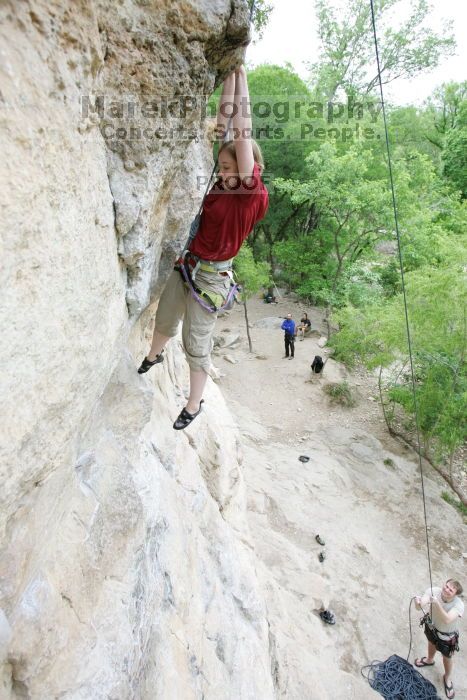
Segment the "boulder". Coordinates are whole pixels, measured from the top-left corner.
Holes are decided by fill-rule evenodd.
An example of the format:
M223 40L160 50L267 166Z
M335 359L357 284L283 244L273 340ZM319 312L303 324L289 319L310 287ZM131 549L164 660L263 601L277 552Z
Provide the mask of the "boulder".
M216 336L215 340L215 344L222 348L227 347L234 347L239 345L241 336L239 332L230 332L224 335Z
M275 316L273 317L268 317L262 318L254 322L252 325L254 328L269 329L280 329L284 318L282 317Z

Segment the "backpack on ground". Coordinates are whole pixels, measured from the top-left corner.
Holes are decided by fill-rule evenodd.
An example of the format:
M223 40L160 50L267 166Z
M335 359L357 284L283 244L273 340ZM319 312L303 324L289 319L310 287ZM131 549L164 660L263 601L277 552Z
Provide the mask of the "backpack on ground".
M311 367L312 371L317 374L321 373L322 370L324 366L324 364L323 360L321 356L316 355L313 360Z

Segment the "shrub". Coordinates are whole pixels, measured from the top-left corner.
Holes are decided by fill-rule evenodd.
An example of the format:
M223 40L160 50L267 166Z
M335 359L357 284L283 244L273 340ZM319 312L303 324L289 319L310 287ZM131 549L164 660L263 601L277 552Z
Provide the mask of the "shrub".
M355 405L356 402L350 387L346 381L339 383L332 383L325 386L324 390L330 398L332 403L340 405L349 408Z
M452 495L445 491L443 491L441 495L444 500L451 505L456 508L463 517L467 522L467 507L459 500L453 497Z

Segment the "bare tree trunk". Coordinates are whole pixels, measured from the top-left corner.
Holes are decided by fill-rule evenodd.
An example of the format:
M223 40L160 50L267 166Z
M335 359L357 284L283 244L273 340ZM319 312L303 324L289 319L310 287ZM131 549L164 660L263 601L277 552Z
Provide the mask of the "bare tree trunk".
M244 309L245 320L247 335L249 347L249 352L253 352L252 340L251 340L249 323L246 298L243 303Z
M383 366L381 364L380 366L378 380L378 385L381 405L384 419L386 423L388 431L391 432L391 426L389 418L387 414L385 405L384 404L382 385L381 379Z
M467 505L467 499L461 485L457 483L452 474L452 465L454 456L454 452L451 453L448 467L449 471L447 471L441 466L436 464L430 453L430 443L428 438L424 437L424 458L431 466L445 481L459 498L463 505ZM384 406L381 379L383 366L380 366L378 381L379 394L384 418L390 435L403 441L418 453L418 446L404 435L393 428Z
M453 464L455 452L452 450L449 456L449 462L448 466L449 470L449 475L452 481L453 475L452 477Z
M425 454L424 458L432 467L445 481L459 498L461 502L464 506L467 506L467 496L463 491L461 485L456 482L447 471L433 461L429 456ZM413 448L418 455L418 446L404 435L393 428L390 428L389 431L392 436L400 439L412 448Z
M330 305L327 305L325 312L325 320L327 328L327 334L328 340L330 339L332 332L330 323L330 319L331 309Z

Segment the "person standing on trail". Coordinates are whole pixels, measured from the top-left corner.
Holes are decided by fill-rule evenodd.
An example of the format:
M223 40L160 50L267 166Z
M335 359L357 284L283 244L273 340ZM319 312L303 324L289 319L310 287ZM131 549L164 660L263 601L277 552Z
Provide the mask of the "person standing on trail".
M295 323L292 319L292 315L289 313L286 318L281 325L281 329L284 330L285 354L283 359L289 358L290 360L294 358L295 329ZM289 355L289 349L290 351L290 358Z
M443 678L445 694L448 699L455 698L455 693L451 677L453 665L453 654L460 649L458 644L459 636L459 618L462 618L464 611L464 603L459 597L463 591L461 584L453 579L448 579L442 588L438 587L428 588L421 597L415 597L415 608L423 610L426 606L431 605L431 613L424 616L425 626L424 631L428 641L428 655L415 659L415 667L420 668L434 665L434 658L437 651L441 652L445 672Z
M140 374L147 372L152 366L163 361L164 348L169 339L176 335L180 320L183 319L182 342L190 370L190 392L187 404L173 424L175 430L185 429L201 411L203 393L211 365L212 338L218 310L229 296L231 285L233 259L257 222L264 217L268 207L268 192L261 179L264 164L259 147L251 137L252 131L251 113L246 72L243 66L234 71L225 79L218 111L217 130L219 141L218 163L219 167L218 179L204 200L198 231L177 263L167 282L158 305L151 348L138 370ZM233 129L233 140L228 140L230 123Z

